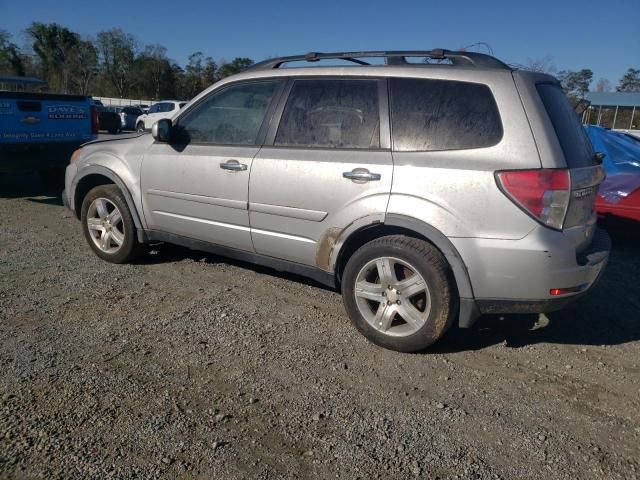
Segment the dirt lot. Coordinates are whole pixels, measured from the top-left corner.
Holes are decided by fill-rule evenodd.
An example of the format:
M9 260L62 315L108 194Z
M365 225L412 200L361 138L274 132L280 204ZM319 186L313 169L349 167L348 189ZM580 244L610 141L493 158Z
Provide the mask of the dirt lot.
M430 353L411 355L395 353L371 345L350 326L338 294L304 280L177 247L158 246L135 265L117 266L100 261L84 242L78 221L65 211L56 192L44 193L36 177L3 177L0 186L0 478L331 478L628 479L640 477L640 236L616 236L610 266L592 295L565 311L547 316L483 317L471 331L453 331Z

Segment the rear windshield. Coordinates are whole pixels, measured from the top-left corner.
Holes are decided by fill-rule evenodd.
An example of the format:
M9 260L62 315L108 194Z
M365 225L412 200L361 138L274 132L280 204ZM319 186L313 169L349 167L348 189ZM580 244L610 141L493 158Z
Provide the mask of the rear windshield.
M536 87L556 133L569 168L577 168L591 166L597 164L592 146L587 134L582 126L577 114L569 102L565 94L558 85L550 84L537 84Z

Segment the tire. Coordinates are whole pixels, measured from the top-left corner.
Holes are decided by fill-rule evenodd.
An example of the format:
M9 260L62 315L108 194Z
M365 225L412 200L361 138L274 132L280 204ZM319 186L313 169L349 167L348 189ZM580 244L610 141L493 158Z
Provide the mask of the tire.
M83 201L81 211L81 219L83 232L88 243L97 256L108 262L120 264L130 262L143 250L137 239L136 228L130 211L119 188L115 185L103 185L94 188L88 192ZM119 215L113 214L117 210ZM109 221L105 225L105 219Z
M451 268L439 250L429 242L402 235L390 235L372 241L362 246L348 259L342 279L342 290L344 305L353 324L368 340L382 347L402 352L415 352L424 350L442 337L457 316L458 310L458 296Z
M143 122L138 122L136 126L136 131L141 133L145 131L145 127Z
M111 134L116 134L120 131L117 129L110 129L108 132Z

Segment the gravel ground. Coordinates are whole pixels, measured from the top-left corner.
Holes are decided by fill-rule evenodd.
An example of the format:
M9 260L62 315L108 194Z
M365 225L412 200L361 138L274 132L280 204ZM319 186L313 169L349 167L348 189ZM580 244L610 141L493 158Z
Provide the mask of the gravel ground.
M338 294L303 279L163 244L132 265L116 266L99 260L85 243L78 221L66 211L55 193L45 194L35 177L3 177L0 188L0 478L219 478L297 478L632 479L640 476L640 298L638 237L616 236L609 269L591 295L562 312L545 316L484 317L469 331L453 330L430 353L410 355L387 351L370 344L351 327Z

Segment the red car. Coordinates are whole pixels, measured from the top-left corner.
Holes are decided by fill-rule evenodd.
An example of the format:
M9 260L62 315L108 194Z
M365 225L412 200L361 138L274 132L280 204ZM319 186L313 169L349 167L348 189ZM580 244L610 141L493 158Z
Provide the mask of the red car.
M606 154L603 163L607 177L604 182L600 185L595 205L598 213L603 216L610 216L628 219L640 222L640 138L623 132L616 132L593 126L587 126L587 131L595 150Z

